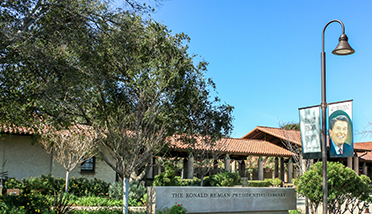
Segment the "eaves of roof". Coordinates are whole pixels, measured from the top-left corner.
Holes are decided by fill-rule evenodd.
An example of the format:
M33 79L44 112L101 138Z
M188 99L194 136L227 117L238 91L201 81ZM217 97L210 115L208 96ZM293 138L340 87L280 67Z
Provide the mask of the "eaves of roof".
M244 139L250 139L259 137L259 133L265 133L273 136L282 140L287 140L299 146L301 146L301 134L299 130L290 130L278 128L268 127L260 126L258 126L250 132L241 138Z
M248 139L227 138L223 138L216 142L216 146L212 147L212 150L226 154L243 156L247 156L251 155L256 156L263 156L286 157L290 157L295 154L281 147L264 140ZM174 140L170 140L170 147L176 150L187 150L191 146L180 141L172 139ZM196 150L211 149L202 142L200 141L194 145L192 148Z

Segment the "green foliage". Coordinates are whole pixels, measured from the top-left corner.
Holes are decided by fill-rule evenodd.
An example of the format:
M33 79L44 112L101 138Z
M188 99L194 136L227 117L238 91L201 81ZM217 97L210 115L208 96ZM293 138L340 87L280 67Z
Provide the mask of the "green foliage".
M38 194L30 193L32 194L21 194L18 196L13 195L9 196L8 195L0 196L0 200L5 205L1 207L0 206L0 210L10 211L14 208L19 210L20 213L23 209L23 211L28 214L39 213L45 213L50 211L51 203L47 200L45 196ZM10 210L5 210L5 209L9 209Z
M330 213L343 212L347 210L352 213L357 208L362 209L368 206L371 199L370 196L372 191L369 185L371 182L367 176L359 176L351 169L338 162L328 162L327 165L328 202L327 206ZM316 210L323 199L322 181L322 174L323 170L321 161L315 164L296 181L297 189L298 193L309 198L311 207L312 210ZM341 207L344 203L348 206Z
M36 116L42 117L55 125L61 124L66 126L74 122L88 124L105 121L107 115L118 111L121 105L129 116L139 105L138 96L141 91L145 96L145 104L151 101L162 104L164 112L156 116L156 123L166 123L169 133L189 131L191 119L197 135L208 131L213 136L228 134L232 127L232 106L221 103L219 99L210 99L210 90L216 89L213 81L204 76L208 66L205 61L197 62L187 53L189 37L183 33L172 35L166 26L149 19L144 19L137 14L126 11L113 12L106 1L81 1L71 0L59 1L55 4L35 4L27 0L17 3L1 4L0 19L4 20L0 26L0 34L4 33L0 45L1 60L0 93L0 106L1 122L11 122L30 126L40 122ZM156 91L163 96L155 100L147 99ZM25 27L20 23L28 23L30 27ZM31 13L38 10L37 14Z
M120 214L124 213L120 210L98 210L94 211L74 211L74 214ZM130 211L127 213L132 214L146 214L146 212L132 212Z
M287 122L289 123L280 124L280 128L290 130L300 130L300 124L298 123L290 122L292 123Z
M25 212L23 208L21 207L11 207L4 201L3 196L0 196L0 214L24 214Z
M252 180L248 181L248 187L268 187L272 186L272 181L269 179L266 180L266 178L264 181L256 180Z
M129 195L129 199L133 202L128 204L131 206L142 206L144 203L143 198L146 193L147 193L147 189L143 183L144 182L138 181L134 182L131 182L130 184Z
M143 195L142 199L141 199L144 205L147 205L147 197L148 199L147 195L148 197L147 192Z
M95 178L91 180L90 180L86 178L83 177L79 178L74 178L70 180L69 184L69 193L71 193L77 196L84 196L88 195L97 196L106 196L108 192L109 186L110 184L102 180L100 180Z
M76 197L77 196L70 198L70 203L77 206L122 206L123 204L122 198L121 200L112 199L98 196L90 196Z
M214 175L210 176L210 177L205 179L204 186L232 186L241 184L241 179L238 173L225 172Z
M201 179L200 181L200 179L195 177L192 179L183 179L179 176L175 176L175 177L177 181L177 186L200 186Z
M128 201L129 206L141 206L146 203L147 199L147 197L145 200L145 195L147 194L147 190L142 181L135 181L135 182L131 182L129 185L129 203ZM121 182L117 182L112 184L111 184L109 188L109 194L110 198L117 200L123 199L123 183Z
M0 214L25 214L25 212L23 208L10 208L12 209L8 208L4 203L3 205L0 201L0 207L4 209L0 209Z
M99 210L95 211L75 211L75 214L122 214L123 212L119 210Z
M29 194L33 192L37 192L43 195L54 195L55 192L61 192L64 188L65 184L65 180L60 178L55 178L51 175L43 175L39 177L24 178L22 182L13 178L9 178L5 180L4 187L4 192L7 189L20 189L21 194ZM104 181L95 178L91 180L83 177L81 178L74 178L70 179L69 192L77 196L84 196L88 195L101 196L106 196L108 193L109 184Z
M109 192L108 193L110 198L117 200L122 200L123 196L123 183L121 182L116 182L111 184L110 184L109 188Z
M6 178L8 179L4 180L3 188L5 188L2 190L6 191L6 189L23 189L24 187L24 186L23 182L20 181L14 178Z
M155 178L152 184L154 186L200 186L200 182L201 182L199 178L187 179L183 179L179 176L175 176L175 169L173 165L168 163L166 165L166 171L162 173L159 175L155 176Z
M184 205L180 204L175 204L177 205L174 205L170 208L166 208L158 212L157 214L185 214L187 211L187 209L182 206Z
M70 202L71 194L61 193L59 195L55 195L54 197L53 206L53 210L58 214L65 214L70 212L71 207L72 203Z
M177 180L175 177L175 169L173 165L169 163L166 163L165 168L165 172L164 172L159 175L155 176L152 186L177 186Z
M282 180L278 178L274 178L276 179L269 179L272 185L274 186L278 186L282 184Z
M301 210L297 209L295 210L289 210L289 214L302 214Z

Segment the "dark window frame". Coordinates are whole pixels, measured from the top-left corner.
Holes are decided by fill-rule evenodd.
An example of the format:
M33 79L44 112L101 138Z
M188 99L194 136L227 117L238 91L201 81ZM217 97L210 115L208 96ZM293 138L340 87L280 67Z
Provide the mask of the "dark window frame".
M96 159L97 158L93 157L87 160L82 163L81 164L81 173L95 173L96 163ZM85 166L84 166L85 164L90 164Z

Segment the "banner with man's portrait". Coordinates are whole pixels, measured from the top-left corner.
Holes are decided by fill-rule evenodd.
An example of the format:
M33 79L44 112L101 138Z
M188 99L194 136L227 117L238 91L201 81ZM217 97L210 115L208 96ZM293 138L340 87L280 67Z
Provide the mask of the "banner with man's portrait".
M328 130L330 149L330 157L352 157L354 152L353 147L353 133L352 110L352 100L346 101L328 104Z
M322 153L321 152L321 138L320 115L320 106L312 106L314 107L299 108L299 118L301 134L302 149L303 159L316 159L321 158Z

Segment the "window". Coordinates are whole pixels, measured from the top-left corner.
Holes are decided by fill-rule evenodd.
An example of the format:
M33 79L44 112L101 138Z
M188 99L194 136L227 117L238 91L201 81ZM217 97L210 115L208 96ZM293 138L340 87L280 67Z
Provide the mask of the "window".
M95 170L95 157L92 157L81 164L81 172L93 172L94 174Z

